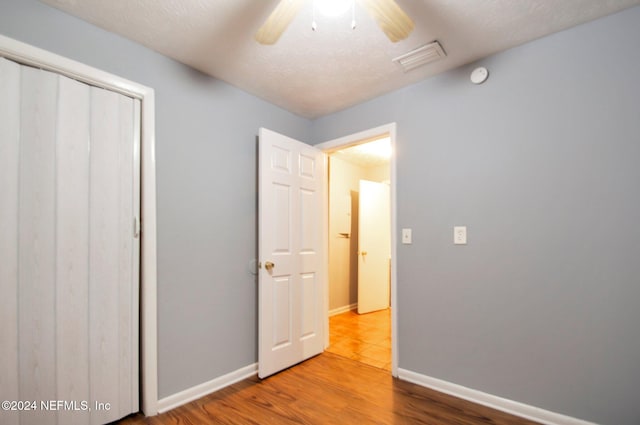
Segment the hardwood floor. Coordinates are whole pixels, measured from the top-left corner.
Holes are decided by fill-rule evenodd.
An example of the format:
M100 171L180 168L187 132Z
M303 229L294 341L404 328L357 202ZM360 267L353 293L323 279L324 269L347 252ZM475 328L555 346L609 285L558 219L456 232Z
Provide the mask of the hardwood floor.
M326 351L386 370L391 372L391 309L387 309L360 315L353 311L346 312L329 318L330 338L330 345Z
M127 418L119 423L130 425L146 424L153 425L248 424L423 424L437 425L452 424L467 425L486 424L507 425L529 425L533 422L393 378L387 371L331 353L326 352L318 356L266 379L250 378L158 416L146 418L139 414Z

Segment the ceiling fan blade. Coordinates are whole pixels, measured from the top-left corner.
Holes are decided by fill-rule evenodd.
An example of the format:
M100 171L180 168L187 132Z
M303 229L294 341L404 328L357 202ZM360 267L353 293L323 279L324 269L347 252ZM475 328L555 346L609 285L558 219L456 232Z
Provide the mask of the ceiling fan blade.
M395 43L408 37L414 28L414 23L410 17L406 14L394 0L358 0L360 5L368 11L376 21L379 26L391 41Z
M260 28L255 35L256 42L269 45L276 43L277 41L298 12L304 0L281 0L264 23Z

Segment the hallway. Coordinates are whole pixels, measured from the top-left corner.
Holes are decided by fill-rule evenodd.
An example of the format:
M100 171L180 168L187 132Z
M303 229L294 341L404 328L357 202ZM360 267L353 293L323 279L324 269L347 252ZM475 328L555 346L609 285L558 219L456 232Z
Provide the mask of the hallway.
M391 372L391 309L387 309L361 315L352 310L329 318L330 336L330 345L326 351L376 367Z

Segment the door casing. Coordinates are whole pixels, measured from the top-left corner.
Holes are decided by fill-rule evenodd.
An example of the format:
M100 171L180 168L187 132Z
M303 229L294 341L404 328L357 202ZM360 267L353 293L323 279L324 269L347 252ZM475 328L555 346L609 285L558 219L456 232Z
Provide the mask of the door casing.
M394 122L321 143L313 146L324 152L329 153L352 146L364 143L388 135L390 139L392 154L390 161L391 235L391 294L392 364L391 371L393 377L398 377L398 338L397 319L398 315L397 292L397 269L396 265L397 251L396 243L397 239L397 206L396 173L397 166L395 153L397 124ZM326 195L323 210L323 225L325 230L323 234L323 248L325 252L326 266L328 277L328 238L329 220L328 197ZM329 347L329 287L328 282L325 286L325 348ZM325 194L328 194L328 172L325 178Z

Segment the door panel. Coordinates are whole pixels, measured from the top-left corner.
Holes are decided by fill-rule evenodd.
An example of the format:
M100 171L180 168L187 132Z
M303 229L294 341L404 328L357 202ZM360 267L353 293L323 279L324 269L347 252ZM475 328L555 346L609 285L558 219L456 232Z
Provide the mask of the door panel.
M291 226L291 189L289 186L276 183L272 185L272 206L274 216L272 226L273 250L274 254L287 255L291 255L291 235L292 231ZM265 231L269 231L267 228Z
M390 231L390 192L387 184L361 180L359 186L359 228L358 283L358 314L366 313L388 308L390 304Z
M0 268L0 324L0 369L0 400L19 400L18 345L18 306L16 302L18 295L18 265L19 261L18 250L18 204L20 140L20 84L15 83L20 80L20 65L0 58L0 195L0 256L2 264ZM15 425L19 423L19 415L13 415L9 417L1 417L4 424Z
M56 373L53 353L56 353L55 334L55 296L56 279L55 252L56 243L55 226L56 213L55 186L55 154L57 75L45 73L33 68L22 67L21 79L22 95L21 109L19 173L18 237L19 257L18 305L20 400L48 400L56 398ZM21 413L21 424L56 424L56 417L43 411Z
M279 348L283 346L291 344L291 330L292 326L291 307L291 296L292 286L290 276L282 276L273 279L274 295L273 301L274 309L273 344L273 348Z
M260 129L259 140L259 261L261 265L259 272L259 375L263 378L322 352L323 348L323 289L322 228L319 217L323 204L322 195L324 172L324 155L315 148L266 129Z
M118 94L97 88L91 88L91 136L89 237L89 265L91 272L89 279L89 296L90 326L89 341L91 363L101 365L90 370L91 393L95 400L114 400L118 410L129 411L137 408L137 385L134 395L131 384L132 374L137 378L137 366L134 362L132 346L138 342L133 340L133 329L137 327L137 308L132 310L134 295L137 291L137 276L133 276L134 254L133 221L135 215L133 201L133 168L134 137L133 130L134 100ZM112 421L119 416L108 410L93 410L92 423L96 424Z
M302 315L301 338L310 338L315 336L317 331L316 321L317 311L316 301L318 297L316 289L318 285L315 278L316 277L315 273L309 273L301 275L302 305Z
M90 132L90 87L67 78L61 78L60 82L59 116L72 116L75 120L64 120L57 123L57 138L66 142L57 144L57 226L56 230L58 250L56 261L56 350L57 372L57 394L67 394L70 400L82 400L90 390L89 373L89 345L83 336L89 334L89 310L86 305L89 294L88 282L90 270L87 258L87 247L89 243L89 200L90 186L89 171L90 167L87 143ZM72 424L87 423L90 416L88 411L63 411L58 414L59 423Z
M310 190L302 189L300 192L300 220L301 224L300 229L300 252L303 254L307 254L311 255L316 254L317 242L317 229L319 225L319 221L317 219L317 208L318 200L315 192Z

